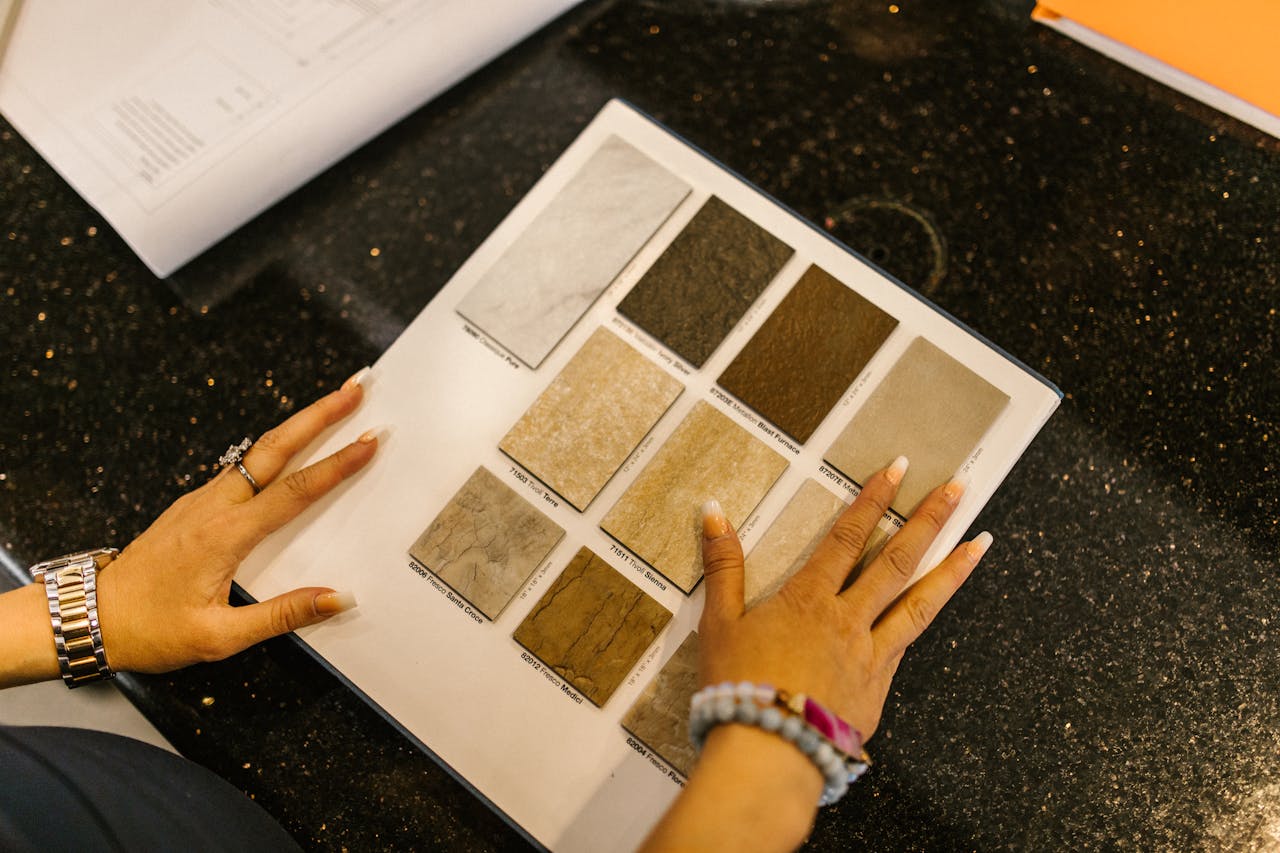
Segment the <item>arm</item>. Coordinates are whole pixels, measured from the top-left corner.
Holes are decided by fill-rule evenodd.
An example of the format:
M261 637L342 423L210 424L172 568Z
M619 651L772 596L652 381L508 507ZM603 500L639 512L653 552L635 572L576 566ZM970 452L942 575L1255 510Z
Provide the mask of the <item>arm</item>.
M847 720L867 741L876 729L893 675L907 646L917 638L973 570L992 540L987 533L957 547L942 563L904 593L907 582L963 495L963 483L953 482L936 489L847 589L843 588L876 524L888 509L907 466L905 458L869 479L856 501L840 516L808 562L773 597L745 611L742 544L714 501L704 508L702 543L707 595L699 628L701 640L700 682L704 685L746 681L806 693ZM792 850L804 841L812 825L823 780L815 765L792 744L757 727L733 723L713 728L688 784L645 842L641 850Z
M205 485L179 499L113 561L98 571L98 610L106 656L113 670L163 672L196 662L222 659L262 640L312 624L355 605L350 595L319 587L297 589L267 601L239 608L227 604L232 581L241 561L263 539L371 460L379 442L371 431L335 453L306 468L284 475L291 459L326 429L354 411L364 397L358 374L338 389L262 436L241 462L263 489L257 494L236 468L229 466ZM0 596L0 688L59 677L59 671L47 601L42 585L32 584Z

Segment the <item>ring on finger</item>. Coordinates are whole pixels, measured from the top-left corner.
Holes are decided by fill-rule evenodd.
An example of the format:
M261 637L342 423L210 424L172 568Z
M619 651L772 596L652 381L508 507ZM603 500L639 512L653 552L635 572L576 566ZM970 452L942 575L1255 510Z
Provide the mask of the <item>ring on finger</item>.
M250 486L255 496L261 492L261 488L255 479L245 467L242 461L245 455L254 443L251 438L245 437L240 443L231 445L225 453L218 460L219 465L224 467L234 465Z

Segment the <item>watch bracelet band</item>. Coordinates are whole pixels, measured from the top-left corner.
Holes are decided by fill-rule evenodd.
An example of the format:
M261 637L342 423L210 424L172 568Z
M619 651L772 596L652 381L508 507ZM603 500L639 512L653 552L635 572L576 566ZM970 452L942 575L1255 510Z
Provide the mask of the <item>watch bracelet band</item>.
M113 549L99 549L94 551L75 554L38 564L30 569L34 577L44 582L61 676L70 689L90 682L115 677L107 661L97 610L97 570L111 561L117 552Z

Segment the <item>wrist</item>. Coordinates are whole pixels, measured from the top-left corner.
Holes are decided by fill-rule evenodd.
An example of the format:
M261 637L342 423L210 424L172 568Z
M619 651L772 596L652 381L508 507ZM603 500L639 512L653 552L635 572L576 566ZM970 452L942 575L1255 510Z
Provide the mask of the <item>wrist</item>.
M42 584L34 583L0 595L0 625L4 626L3 637L0 641L0 688L54 679L60 676L59 667L46 594Z

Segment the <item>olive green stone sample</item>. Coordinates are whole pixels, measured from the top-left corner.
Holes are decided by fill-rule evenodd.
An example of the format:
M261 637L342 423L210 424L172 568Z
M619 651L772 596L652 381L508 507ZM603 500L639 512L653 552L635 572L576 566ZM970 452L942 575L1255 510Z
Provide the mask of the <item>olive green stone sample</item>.
M690 593L702 576L700 549L700 507L709 499L718 499L729 521L736 527L742 525L787 466L787 460L704 400L698 402L601 522L602 529L683 590Z
M684 389L680 383L603 326L594 333L499 443L499 448L580 511L585 509Z
M808 269L719 378L720 385L799 442L808 440L897 325L897 320L818 267Z
M697 368L702 366L792 255L793 249L715 196L710 198L617 307L620 312Z
M687 777L691 772L696 756L689 734L688 723L691 699L698 688L698 634L691 632L653 680L649 683L622 720L622 726L675 769Z
M588 549L583 546L514 632L513 638L597 706L603 706L671 618L672 614Z
M950 480L976 447L984 434L1005 409L1010 397L924 338L915 338L863 404L826 453L826 461L857 482L864 484L873 473L891 463L899 455L905 455L911 462L891 508L907 516L932 489Z
M409 550L411 556L431 571L491 620L497 617L562 537L564 531L486 469L479 467L463 485Z

